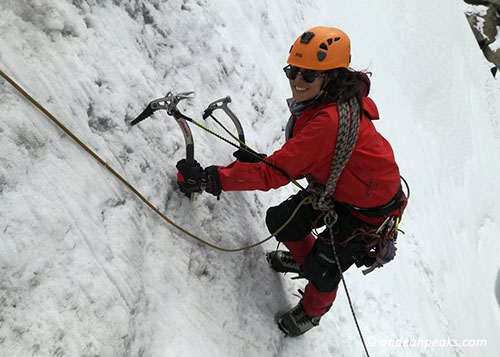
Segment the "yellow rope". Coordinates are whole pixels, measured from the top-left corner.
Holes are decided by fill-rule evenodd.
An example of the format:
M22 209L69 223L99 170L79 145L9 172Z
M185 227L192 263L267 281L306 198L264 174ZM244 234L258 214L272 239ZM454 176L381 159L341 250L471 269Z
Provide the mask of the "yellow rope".
M237 252L253 248L269 240L285 228L294 217L302 205L306 204L310 204L310 196L306 196L300 203L287 221L275 232L268 237L256 243L246 246L238 248L225 248L217 246L202 239L181 227L167 217L147 199L133 186L102 159L92 150L86 145L40 104L25 91L13 80L0 69L0 75L18 91L29 101L42 112L65 133L69 136L88 153L128 188L141 200L164 220L185 234L203 244L220 251L227 252Z

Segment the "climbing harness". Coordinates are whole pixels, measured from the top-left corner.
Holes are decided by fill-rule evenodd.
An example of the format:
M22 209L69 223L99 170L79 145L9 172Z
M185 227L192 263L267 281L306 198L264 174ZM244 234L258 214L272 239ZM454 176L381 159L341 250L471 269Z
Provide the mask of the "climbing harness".
M288 220L272 234L266 238L256 243L246 246L238 248L224 248L213 244L191 233L171 220L156 207L147 199L131 184L117 172L67 128L59 120L32 97L7 74L0 70L0 75L9 83L26 99L30 102L43 113L56 125L107 170L128 188L142 201L166 222L193 239L216 250L226 252L237 252L253 248L266 242L272 238L287 226L297 213L302 205L306 204L310 204L310 196L305 197L299 204ZM180 94L176 97L172 94L151 102L136 120L140 121L145 119L159 109L166 109L171 108L172 116L175 108L180 100L190 98L189 92ZM192 145L192 137L187 123L182 123L182 119L186 120L191 118L184 117L179 111L179 118L177 118L177 122L183 131L186 142L187 151L185 156L194 158L194 148Z
M374 270L383 266L394 259L397 248L396 246L399 229L399 224L403 210L409 198L409 187L405 179L401 177L407 188L407 193L405 196L401 185L397 193L391 201L385 205L373 208L358 208L350 205L342 204L347 212L353 212L360 213L367 217L386 217L380 226L376 227L361 227L353 231L350 237L339 243L343 248L352 240L358 238L364 242L366 251L368 257L374 260L372 264L366 269L362 271L364 275L371 273ZM358 267L365 263L359 262Z

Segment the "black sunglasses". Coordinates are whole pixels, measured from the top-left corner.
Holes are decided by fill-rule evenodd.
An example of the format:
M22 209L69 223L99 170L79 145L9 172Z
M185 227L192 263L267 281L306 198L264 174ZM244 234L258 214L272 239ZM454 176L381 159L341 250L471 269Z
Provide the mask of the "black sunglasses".
M301 75L305 82L309 83L313 83L316 79L316 78L324 73L319 71L303 69L289 65L283 68L287 78L291 80L295 80L298 74L302 74Z

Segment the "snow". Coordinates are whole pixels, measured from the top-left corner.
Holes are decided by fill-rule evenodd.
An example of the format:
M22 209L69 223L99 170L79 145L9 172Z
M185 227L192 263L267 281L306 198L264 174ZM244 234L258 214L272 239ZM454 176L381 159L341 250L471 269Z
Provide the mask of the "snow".
M196 99L180 104L186 114L201 119L202 110L212 101L230 94L232 109L241 119L249 145L268 154L281 147L288 115L285 100L291 93L282 71L291 42L305 29L321 24L339 27L351 36L354 68L372 70L372 95L383 118L375 125L393 146L402 172L411 185L411 200L401 227L407 233L399 239L397 260L365 277L354 267L345 274L358 318L372 356L498 356L500 349L499 271L500 173L500 85L492 77L465 18L462 5L456 1L385 2L383 8L368 0L338 4L323 0L240 2L215 1L94 1L1 0L0 5L0 68L13 78L172 220L211 242L226 247L244 246L266 237L265 211L297 190L291 185L272 192L223 192L220 202L210 195L198 195L192 203L176 190L175 163L184 156L184 141L176 123L162 112L132 128L126 122L138 115L149 101L170 91L196 90ZM275 241L242 253L221 253L199 244L168 225L4 81L0 81L0 356L52 355L236 356L362 356L363 352L344 292L339 290L337 301L316 329L297 339L284 338L275 326L274 315L297 304L296 290L305 284L271 272L265 262L265 251L276 248ZM193 126L196 159L203 165L231 163L232 148ZM460 346L464 340L485 339L486 346ZM218 115L230 129L231 121Z
M487 37L484 33L484 25L485 21L484 16L486 16L488 8L487 6L476 5L472 5L464 4L465 13L469 15L475 15L475 20L477 21L474 26L479 32L482 36L482 38L486 38Z
M497 29L497 34L495 40L489 46L492 51L496 52L500 50L500 26L497 26L496 31Z
M474 5L468 4L464 2L463 4L463 8L467 14L473 14L477 15L484 16L486 15L489 8L489 6L483 5Z

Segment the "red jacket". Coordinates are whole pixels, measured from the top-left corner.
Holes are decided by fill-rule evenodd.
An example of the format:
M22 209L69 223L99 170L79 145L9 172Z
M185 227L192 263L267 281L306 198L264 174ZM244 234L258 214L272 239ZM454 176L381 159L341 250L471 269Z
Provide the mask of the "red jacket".
M369 97L363 97L363 113L360 121L358 139L351 157L340 176L333 196L334 200L365 208L380 206L386 204L394 197L400 186L400 175L391 146L375 129L372 120L379 119L377 107ZM338 124L337 104L333 103L315 109L310 107L304 111L296 121L293 130L293 137L285 143L283 147L267 158L268 161L282 168L292 177L298 179L309 173L321 184L325 184L329 177L336 143ZM280 187L289 183L289 179L265 163L245 163L236 161L226 167L219 167L220 180L223 191L252 190L267 190Z

